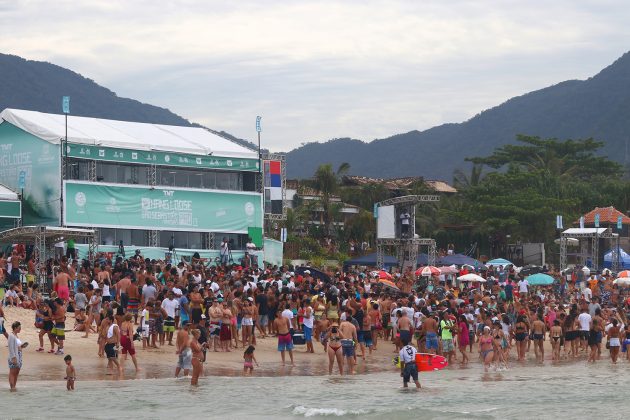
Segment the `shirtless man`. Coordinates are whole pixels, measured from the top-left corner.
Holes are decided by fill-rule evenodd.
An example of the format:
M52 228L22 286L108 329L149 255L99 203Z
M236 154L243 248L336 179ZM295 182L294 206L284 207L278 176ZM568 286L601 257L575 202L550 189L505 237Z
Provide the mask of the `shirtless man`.
M127 312L131 313L134 317L134 324L137 325L138 323L138 316L140 301L141 299L140 292L135 279L131 279L131 283L126 292L128 301L127 302Z
M70 276L67 271L68 270L67 266L61 265L60 270L53 280L53 290L57 291L57 296L64 301L65 306L69 301L69 282L72 280Z
M435 354L438 352L439 344L437 335L438 325L436 319L432 316L427 316L424 320L422 324L422 329L426 338L426 350L428 353Z
M541 314L539 314L536 319L532 324L532 332L534 344L534 348L537 361L544 362L544 349L543 342L544 344L545 333L546 327Z
M355 344L358 343L358 336L356 327L352 322L352 318L350 315L350 310L347 310L346 315L346 320L341 322L339 326L339 330L344 338L341 341L342 351L343 357L347 358L348 370L351 374L354 374L355 356Z
M210 319L209 332L210 338L212 339L214 351L218 353L218 346L221 346L220 339L220 333L221 323L223 315L223 310L216 299L212 301L212 305L209 309L209 315ZM231 319L227 319L228 325L229 325Z
M128 272L126 274L121 280L116 283L116 291L118 295L118 300L125 311L126 311L128 304L129 300L128 291L131 285L131 279Z
M190 325L187 321L183 321L185 323L182 328L178 330L176 338L176 352L179 356L178 363L175 372L175 377L177 377L182 369L184 370L184 376L188 376L190 371L192 368L192 352L189 346L190 341L189 336L189 331Z
M402 347L402 342L411 342L411 338L413 334L413 327L412 320L408 316L406 310L399 310L398 317L397 328L400 335L399 339L395 343L396 347L395 352L397 354Z
M289 331L290 329L290 322L288 318L282 316L282 310L279 309L276 317L273 322L274 324L274 328L278 333L278 349L281 353L282 365L285 366L285 352L288 350L291 362L291 365L294 365L293 352L293 343L291 335Z
M58 346L58 351L54 354L61 355L65 354L63 349L65 337L65 323L66 315L65 302L60 298L55 299L55 309L53 315L54 327L51 333L56 339Z

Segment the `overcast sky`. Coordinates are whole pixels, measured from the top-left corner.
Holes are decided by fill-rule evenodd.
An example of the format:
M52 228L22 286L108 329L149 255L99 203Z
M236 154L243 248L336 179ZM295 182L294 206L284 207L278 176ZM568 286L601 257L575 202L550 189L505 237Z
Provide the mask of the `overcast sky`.
M242 0L232 1L186 0L134 1L0 0L0 52L51 62L76 71L123 96L164 107L192 121L248 139L255 139L255 115L263 115L263 145L275 151L288 151L303 142L324 141L338 137L350 137L368 141L416 129L423 130L442 123L462 121L509 98L569 79L583 79L593 75L630 49L630 7L627 1L589 0L508 0L310 1Z

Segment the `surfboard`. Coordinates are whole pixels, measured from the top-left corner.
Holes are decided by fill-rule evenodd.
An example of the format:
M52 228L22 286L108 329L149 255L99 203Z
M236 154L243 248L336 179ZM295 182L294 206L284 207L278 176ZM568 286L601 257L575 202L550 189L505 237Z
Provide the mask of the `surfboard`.
M433 354L422 353L418 353L416 356L416 364L418 368L418 371L436 371L441 370L448 366L448 362L446 358L442 356Z
M419 371L436 371L441 370L448 366L448 361L443 356L425 353L416 353L416 364ZM393 360L394 365L399 368L401 367L401 361L397 355Z

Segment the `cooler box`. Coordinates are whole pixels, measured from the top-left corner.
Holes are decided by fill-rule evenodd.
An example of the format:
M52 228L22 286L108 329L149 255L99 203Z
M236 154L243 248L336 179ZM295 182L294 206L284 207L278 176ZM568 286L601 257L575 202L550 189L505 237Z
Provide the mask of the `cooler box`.
M305 342L304 334L300 333L297 333L292 336L294 346L295 345L305 345L306 341Z

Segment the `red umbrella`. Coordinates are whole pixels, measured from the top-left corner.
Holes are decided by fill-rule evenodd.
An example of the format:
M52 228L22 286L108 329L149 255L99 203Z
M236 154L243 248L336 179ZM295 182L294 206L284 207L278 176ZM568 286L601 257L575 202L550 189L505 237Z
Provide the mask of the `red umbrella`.
M379 279L383 279L392 280L393 278L393 276L389 273L383 270L380 270L378 273Z
M441 273L439 269L433 266L426 266L420 268L415 272L416 276L439 276Z

